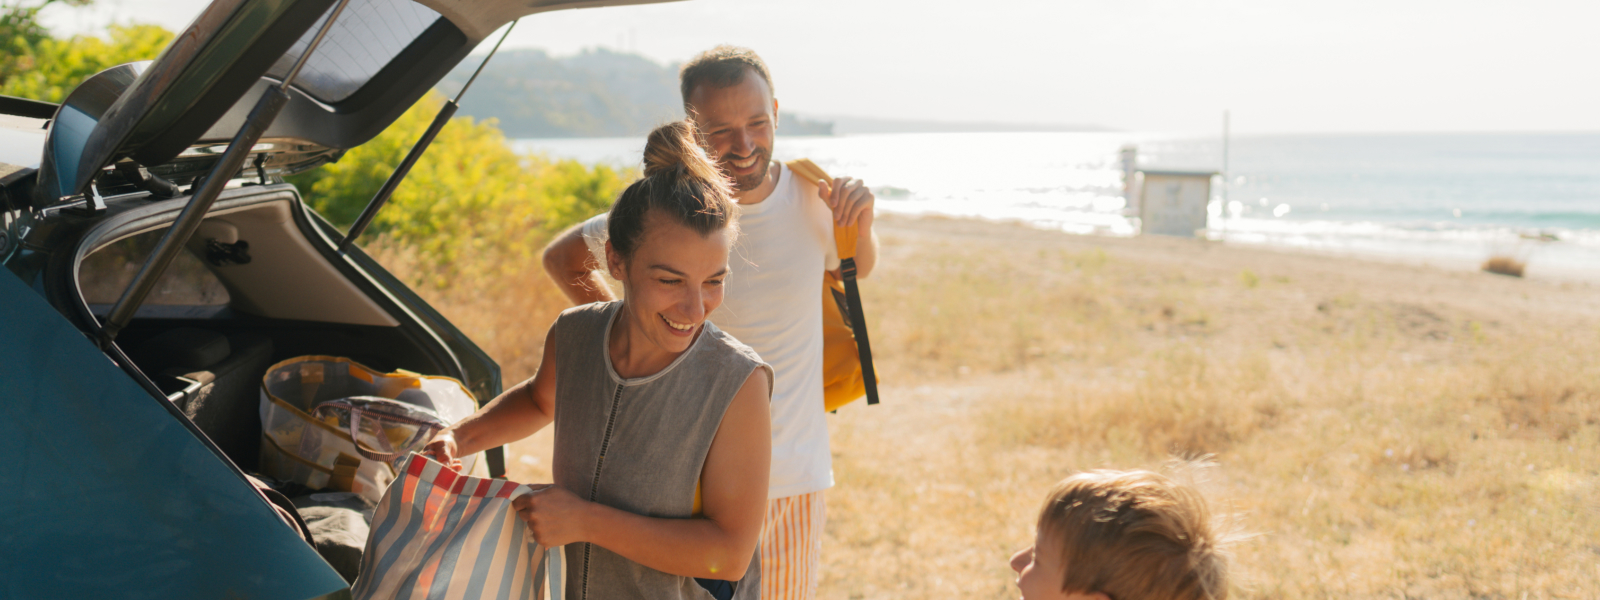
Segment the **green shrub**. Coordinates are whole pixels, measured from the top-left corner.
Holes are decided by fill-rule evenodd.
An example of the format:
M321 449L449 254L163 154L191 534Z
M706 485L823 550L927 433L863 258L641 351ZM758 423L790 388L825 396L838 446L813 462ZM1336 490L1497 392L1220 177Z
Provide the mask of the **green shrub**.
M457 117L449 122L373 222L364 241L380 243L407 255L434 280L412 282L443 287L459 277L475 280L524 272L535 254L554 233L606 209L634 174L603 165L590 167L574 161L516 154L508 145L496 121ZM175 36L155 25L112 25L108 39L88 36L54 39L35 20L38 10L51 3L83 4L85 0L48 0L0 10L0 32L9 32L0 42L0 93L58 103L82 80L108 67L156 57ZM298 186L308 203L337 226L348 228L430 124L445 100L431 92L376 138L345 153L338 162L287 178Z
M109 39L81 35L66 39L45 37L29 42L21 35L0 43L3 47L0 58L0 94L58 103L73 89L86 78L105 69L125 63L155 58L173 38L173 33L157 25L111 25Z
M504 267L512 270L530 259L554 233L606 209L633 175L604 165L589 167L571 160L556 161L540 155L522 156L511 150L493 118L475 122L471 117L456 117L448 123L375 219L363 240L377 235L411 251L420 263L445 277L483 272L492 263L513 263ZM349 227L431 122L444 100L432 92L375 139L346 153L338 162L289 178L302 191L309 205L340 227Z

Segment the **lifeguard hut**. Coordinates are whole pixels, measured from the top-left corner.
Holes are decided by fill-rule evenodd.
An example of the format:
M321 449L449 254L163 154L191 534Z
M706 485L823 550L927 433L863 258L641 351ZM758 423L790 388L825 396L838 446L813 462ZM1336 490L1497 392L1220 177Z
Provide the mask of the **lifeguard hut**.
M1120 151L1124 175L1124 196L1133 213L1140 217L1142 234L1193 237L1207 228L1208 206L1211 195L1211 183L1216 171L1139 170L1136 164L1137 150L1134 146L1126 146Z

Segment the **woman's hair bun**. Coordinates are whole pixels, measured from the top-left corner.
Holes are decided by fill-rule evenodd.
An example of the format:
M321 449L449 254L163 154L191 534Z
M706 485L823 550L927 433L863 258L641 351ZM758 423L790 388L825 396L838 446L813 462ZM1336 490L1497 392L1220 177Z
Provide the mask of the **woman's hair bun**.
M648 136L643 158L643 177L626 188L613 206L608 222L609 236L612 246L624 256L630 256L642 239L646 214L655 210L704 235L716 230L732 226L737 235L735 220L738 210L731 183L704 150L697 127L690 121L676 121L655 128Z
M697 179L722 182L724 176L705 152L701 143L699 131L691 121L679 120L657 127L648 136L643 159L645 177L649 178L681 167L689 175Z

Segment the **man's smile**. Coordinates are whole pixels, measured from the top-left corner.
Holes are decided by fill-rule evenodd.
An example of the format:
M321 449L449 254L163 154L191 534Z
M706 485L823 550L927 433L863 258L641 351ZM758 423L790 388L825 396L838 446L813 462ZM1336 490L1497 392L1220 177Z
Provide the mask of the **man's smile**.
M743 170L751 168L761 156L761 153L757 152L746 158L741 159L733 158L729 159L731 164L738 169Z

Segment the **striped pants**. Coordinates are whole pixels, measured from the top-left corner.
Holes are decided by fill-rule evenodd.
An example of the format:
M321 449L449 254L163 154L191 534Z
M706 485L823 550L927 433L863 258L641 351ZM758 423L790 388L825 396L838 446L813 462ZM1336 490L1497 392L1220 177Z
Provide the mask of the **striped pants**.
M761 542L761 599L766 600L813 600L817 593L821 547L826 513L823 491L770 500Z

